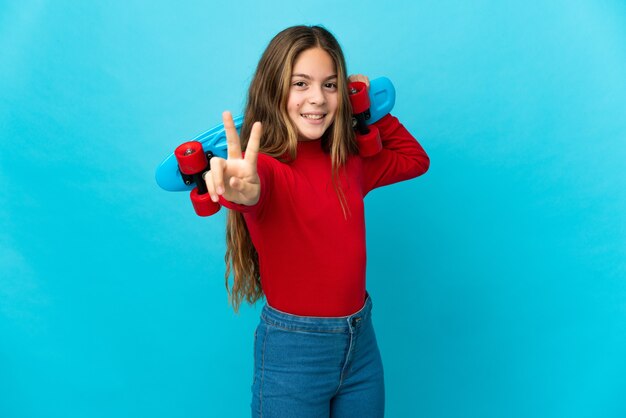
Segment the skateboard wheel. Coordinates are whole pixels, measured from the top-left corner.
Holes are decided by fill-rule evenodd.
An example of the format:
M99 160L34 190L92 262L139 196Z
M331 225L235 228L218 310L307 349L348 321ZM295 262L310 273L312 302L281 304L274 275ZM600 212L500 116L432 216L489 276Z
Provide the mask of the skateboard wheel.
M208 162L201 143L197 141L190 141L182 144L176 148L175 155L178 162L181 173L191 175L199 173L206 169L208 165Z
M356 133L356 140L359 148L359 152L360 156L365 157L370 157L379 153L382 149L382 143L377 126L369 125L370 132L364 134Z
M194 188L190 194L191 201L195 211L198 216L204 216L202 217L210 216L216 213L220 210L221 206L217 203L212 201L208 193L203 194L199 194L197 188Z
M367 90L367 87L365 83L357 81L349 83L348 87L349 91L349 96L352 107L352 113L356 115L357 114L363 113L370 108L370 102Z

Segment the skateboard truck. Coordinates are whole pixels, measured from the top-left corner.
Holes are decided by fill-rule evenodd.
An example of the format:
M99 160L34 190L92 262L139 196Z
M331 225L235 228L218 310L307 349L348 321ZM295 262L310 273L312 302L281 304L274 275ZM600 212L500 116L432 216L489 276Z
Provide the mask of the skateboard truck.
M366 84L362 82L356 81L348 84L349 92L349 96L352 107L353 115L353 127L356 131L356 139L359 149L359 154L363 157L369 157L374 155L382 150L382 144L377 126L372 125L368 126L367 121L371 118L370 109L370 101Z
M177 147L174 153L179 165L179 169L183 177L183 181L188 185L195 182L196 186L191 192L190 196L195 212L200 216L209 216L218 212L221 206L217 203L212 201L202 175L210 169L209 161L214 155L209 151L205 153L201 143L197 141L190 141L182 144Z

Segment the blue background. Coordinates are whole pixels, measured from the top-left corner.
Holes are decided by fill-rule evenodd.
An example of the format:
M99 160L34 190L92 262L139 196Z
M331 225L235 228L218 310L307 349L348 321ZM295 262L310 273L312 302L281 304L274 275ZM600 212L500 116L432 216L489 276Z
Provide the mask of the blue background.
M323 24L335 33L345 50L350 72L391 77L398 91L395 113L430 153L432 164L426 176L372 192L366 200L368 235L368 287L374 302L376 328L385 365L388 417L626 417L626 138L626 5L621 1L530 1L278 2L181 2L149 1L92 2L26 0L1 3L0 17L0 416L4 418L67 417L248 417L252 366L252 339L260 305L235 315L228 306L223 280L225 210L211 219L195 217L186 194L162 192L154 183L154 168L175 146L219 122L222 109L241 111L247 86L262 51L275 32L294 24Z

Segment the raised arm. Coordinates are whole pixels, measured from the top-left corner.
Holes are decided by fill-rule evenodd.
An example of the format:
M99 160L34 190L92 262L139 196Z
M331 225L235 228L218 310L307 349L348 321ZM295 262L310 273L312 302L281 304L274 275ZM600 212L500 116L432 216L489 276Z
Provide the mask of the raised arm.
M364 171L364 194L375 188L410 179L423 174L428 170L430 163L429 157L419 143L395 117L389 114L375 123L380 132L383 148L379 153L371 157L363 159Z

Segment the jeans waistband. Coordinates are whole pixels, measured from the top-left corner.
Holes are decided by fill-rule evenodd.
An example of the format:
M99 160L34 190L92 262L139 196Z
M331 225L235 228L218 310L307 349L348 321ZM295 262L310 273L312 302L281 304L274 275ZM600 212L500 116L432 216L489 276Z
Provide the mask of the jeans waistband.
M268 324L291 330L302 331L333 332L350 332L353 328L358 328L370 318L372 306L371 298L367 295L364 305L360 310L351 315L339 317L326 317L304 316L295 315L283 312L276 309L267 304L263 307L261 315L262 319Z

